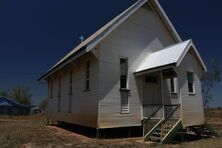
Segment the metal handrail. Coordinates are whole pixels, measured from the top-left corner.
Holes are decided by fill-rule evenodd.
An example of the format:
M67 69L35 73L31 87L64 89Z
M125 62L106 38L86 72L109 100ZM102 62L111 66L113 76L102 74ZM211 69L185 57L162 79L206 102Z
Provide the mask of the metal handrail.
M176 108L169 113L169 114L165 119L165 121L169 119L173 113L175 113L177 110L181 105L179 104L177 105L173 105L171 106L176 106ZM169 105L165 105L163 106L167 106Z
M159 106L156 110L157 111L155 111L148 117L144 119L143 118L143 123L147 123L148 120L150 120L150 118L156 114L162 107L163 106Z
M150 116L144 119L143 118L143 123L147 123L148 120L153 116L162 108L165 109L162 107L167 107L172 106L172 107L176 106L176 108L172 111L171 111L167 117L166 116L165 120L169 119L172 114L181 106L180 104L172 105L166 105L160 106L161 105L159 104L154 104L150 105L144 105L145 107L148 106L159 106Z
M146 121L142 123L147 123L148 120L153 116L154 116L162 107L164 111L165 108L164 107L172 106L177 107L171 111L167 116L168 117L164 117L163 115L163 117L150 131L145 135L145 139L154 132L157 128L162 126L172 115L176 112L181 105L179 104L175 105L163 105L161 106L153 113L152 114L149 119L148 117L146 120L143 121Z

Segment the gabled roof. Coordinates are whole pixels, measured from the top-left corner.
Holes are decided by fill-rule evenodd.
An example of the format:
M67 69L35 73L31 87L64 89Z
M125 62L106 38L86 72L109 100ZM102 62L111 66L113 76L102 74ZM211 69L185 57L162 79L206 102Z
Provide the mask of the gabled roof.
M9 102L0 102L0 107L3 106L12 106L14 105L7 103Z
M0 106L9 106L7 107L14 106L20 108L28 108L26 109L31 108L29 106L21 104L13 100L6 97L1 96L0 99Z
M172 35L177 41L181 41L181 39L174 27L167 16L157 0L138 0L135 4L130 7L119 15L109 22L104 26L79 45L75 48L68 54L50 69L43 75L38 79L39 81L45 78L61 68L75 59L80 56L90 51L107 36L115 29L121 24L135 12L140 8L147 2L149 1L152 3L160 17L162 17L162 19L168 29Z
M177 44L167 47L159 51L155 52L150 55L148 55L147 59L140 65L136 71L136 73L138 73L149 70L153 69L157 69L157 68L166 66L170 65L174 65L177 67L179 66L187 53L191 48L191 46L195 53L195 54L203 69L203 70L207 71L206 65L204 63L202 59L192 41L193 40L186 40L188 41L181 42Z

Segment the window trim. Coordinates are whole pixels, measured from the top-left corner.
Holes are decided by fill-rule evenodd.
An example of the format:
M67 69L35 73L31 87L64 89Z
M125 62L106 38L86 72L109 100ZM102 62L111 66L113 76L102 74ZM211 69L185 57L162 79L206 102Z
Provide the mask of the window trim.
M61 78L62 80L61 75L58 79L58 98L61 98Z
M169 93L172 94L177 94L178 92L177 86L176 83L177 83L176 78L171 78L169 79L170 83L170 88ZM174 89L172 92L172 80L173 82L173 89Z
M194 84L195 80L195 76L193 71L187 71L187 90L189 95L195 95L196 94L195 91L195 85ZM189 85L188 74L192 74L192 92L190 92Z
M50 93L49 91L50 95L50 99L53 99L53 80L50 80L50 87L49 85L50 89Z
M90 71L91 65L90 61L87 61L86 63L85 76L85 92L91 91L90 90Z
M129 69L128 64L129 62L128 57L126 57L120 56L119 59L119 79L120 83L119 81L120 95L120 114L130 114L130 99L129 94L130 96L129 81ZM126 82L125 86L127 87L123 88L125 87L120 87L122 86L121 83L121 74L122 70L121 67L122 69L121 64L121 60L125 60L126 66L125 73L126 73L125 77L126 75ZM127 111L124 111L123 109L123 105L122 100L123 102L122 98L123 100L122 96L123 94L121 93L127 93L128 97L127 95Z
M126 57L120 56L119 59L119 71L120 69L119 75L120 83L119 81L119 86L121 91L130 91L129 88L129 79L128 81L129 77L129 73L128 62L128 58ZM126 88L122 88L121 85L121 59L126 60Z
M69 74L69 91L68 95L70 95L70 97L73 93L73 71L71 70Z
M62 79L61 76L59 76L58 81L58 112L61 112L61 83Z

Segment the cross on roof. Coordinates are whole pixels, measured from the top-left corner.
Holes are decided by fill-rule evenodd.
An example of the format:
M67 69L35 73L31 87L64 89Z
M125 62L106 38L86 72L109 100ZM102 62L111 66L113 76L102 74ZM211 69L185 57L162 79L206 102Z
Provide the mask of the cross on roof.
M85 39L83 35L82 34L79 38L82 43Z

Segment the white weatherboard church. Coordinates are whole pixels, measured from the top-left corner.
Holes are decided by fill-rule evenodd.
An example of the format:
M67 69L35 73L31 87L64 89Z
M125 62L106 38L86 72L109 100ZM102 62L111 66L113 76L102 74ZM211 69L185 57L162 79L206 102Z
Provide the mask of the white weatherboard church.
M48 82L48 104L46 114L49 119L55 120L97 129L101 129L125 127L134 127L143 126L143 132L145 139L166 142L179 130L183 128L190 127L195 131L195 126L201 125L205 124L200 78L202 73L207 69L192 40L182 41L172 24L157 0L138 0L136 3L116 17L87 39L74 49L47 72L38 80L44 80Z

